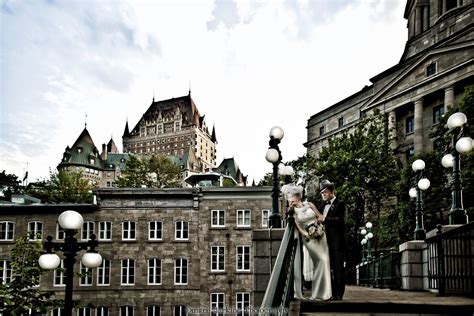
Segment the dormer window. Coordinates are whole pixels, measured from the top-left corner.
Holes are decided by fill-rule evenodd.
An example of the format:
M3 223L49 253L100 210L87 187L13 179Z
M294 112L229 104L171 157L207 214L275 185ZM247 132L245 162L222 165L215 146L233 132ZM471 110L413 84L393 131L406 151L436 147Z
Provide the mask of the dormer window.
M77 150L78 153L82 153L82 147L78 147Z
M95 159L94 158L90 158L90 164L94 164L95 163Z
M436 74L437 71L436 62L433 62L429 64L426 68L426 76L428 77L433 75Z

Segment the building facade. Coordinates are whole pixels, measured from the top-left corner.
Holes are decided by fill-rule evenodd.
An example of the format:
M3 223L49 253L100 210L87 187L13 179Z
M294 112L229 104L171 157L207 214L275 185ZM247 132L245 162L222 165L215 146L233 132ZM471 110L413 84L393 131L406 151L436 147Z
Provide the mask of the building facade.
M79 259L75 266L75 272L90 272L74 278L74 299L80 300L82 307L77 309L77 315L119 315L123 316L144 315L182 315L196 313L208 313L213 307L232 310L233 314L246 315L234 312L254 305L254 250L252 246L252 233L254 229L266 228L271 205L270 187L236 187L232 188L130 189L99 189L95 192L97 199L97 205L52 205L0 206L0 268L0 279L4 282L11 280L10 252L16 238L27 233L44 241L49 234L55 242L61 242L65 235L57 223L58 214L67 209L73 209L81 213L84 219L83 229L75 236L80 241L87 241L92 233L96 234L99 242L98 250L104 259L100 268L89 271L81 266ZM58 270L45 273L41 279L41 288L55 291L59 298L63 298L65 285L64 272ZM50 315L60 315L59 310L53 310Z
M190 93L186 96L159 101L153 100L150 106L139 121L130 132L127 121L123 136L123 151L129 153L149 155L156 153L160 153L168 156L183 157L189 148L193 149L199 165L195 167L196 171L211 171L216 165L216 147L217 141L214 126L211 134L205 121L205 115L201 116L194 102Z
M349 97L310 117L307 127L307 141L305 145L309 154L317 157L320 151L327 145L330 138L340 133L353 131L361 118L376 109L388 114L390 127L392 127L394 139L393 149L403 161L424 151L433 149L435 145L429 135L432 129L449 107L457 103L462 96L465 87L474 84L474 34L473 30L474 12L474 4L472 0L407 0L404 17L407 21L408 37L403 54L399 63L370 79L372 84Z

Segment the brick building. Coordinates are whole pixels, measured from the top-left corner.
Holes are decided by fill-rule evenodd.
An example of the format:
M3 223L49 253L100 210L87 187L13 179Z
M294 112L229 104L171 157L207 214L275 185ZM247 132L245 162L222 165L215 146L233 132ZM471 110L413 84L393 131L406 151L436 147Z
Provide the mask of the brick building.
M370 79L372 85L364 87L358 92L310 117L307 127L307 153L316 157L330 138L345 131L352 131L358 123L360 118L377 108L389 115L389 123L393 129L395 138L394 149L403 161L418 153L432 149L434 144L429 135L431 131L448 108L460 100L466 86L474 84L474 37L473 26L474 4L472 0L407 0L404 16L407 21L408 39L399 63Z
M0 206L0 268L0 281L9 282L9 256L16 237L29 232L41 235L43 240L50 234L57 243L64 237L57 223L58 214L67 209L73 209L81 213L84 219L83 229L75 236L80 241L86 241L92 233L96 234L99 241L98 249L104 260L101 267L94 269L89 276L74 277L74 298L81 301L82 306L77 315L184 315L185 310L209 309L214 307L239 309L253 305L254 271L252 233L253 229L266 228L271 201L270 188L260 187L236 187L232 188L128 189L97 189L97 205L56 205ZM61 271L51 271L42 276L41 288L55 291L62 298L64 294L64 277ZM75 272L87 272L78 262L75 266ZM54 316L59 315L58 310L50 312Z

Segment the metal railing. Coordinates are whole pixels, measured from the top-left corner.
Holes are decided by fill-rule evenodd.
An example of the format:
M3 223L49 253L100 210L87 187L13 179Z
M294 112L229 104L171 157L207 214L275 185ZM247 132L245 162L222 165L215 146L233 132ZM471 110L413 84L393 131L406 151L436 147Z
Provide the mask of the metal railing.
M391 252L390 254L384 255L382 254L378 257L374 258L369 261L360 264L358 268L359 274L359 285L371 286L373 287L382 288L399 289L401 286L401 279L400 268L401 252Z
M288 306L290 301L293 296L294 286L294 264L297 247L297 237L295 237L295 224L293 214L293 210L289 209L286 221L287 223L276 260L264 296L261 306L263 309L274 308L281 308L274 311L285 311Z
M474 221L446 232L442 232L442 225L437 225L438 231L436 235L425 240L428 247L428 280L430 289L438 289L439 295L450 294L457 294L474 296Z

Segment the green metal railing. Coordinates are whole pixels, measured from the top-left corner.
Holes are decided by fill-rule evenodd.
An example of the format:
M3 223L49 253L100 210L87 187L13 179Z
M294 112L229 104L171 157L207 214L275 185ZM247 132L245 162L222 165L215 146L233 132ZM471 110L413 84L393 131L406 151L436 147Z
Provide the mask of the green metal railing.
M289 209L287 216L287 223L276 260L264 296L261 306L264 309L268 309L273 308L276 314L280 311L284 312L289 305L290 300L293 296L294 286L294 263L297 250L298 239L295 236L295 223L293 214L293 210Z
M373 287L382 288L399 289L401 286L401 279L400 268L401 252L391 252L390 254L384 255L383 254L367 262L361 263L358 268L359 274L359 285L371 286Z

